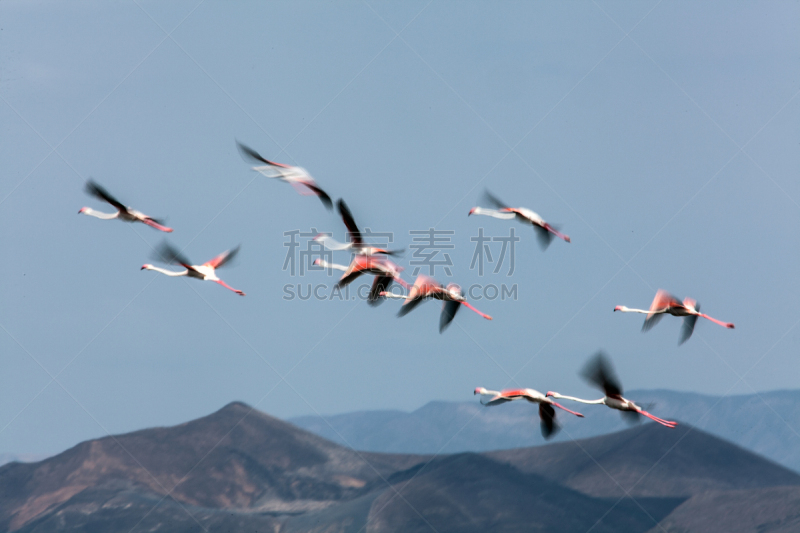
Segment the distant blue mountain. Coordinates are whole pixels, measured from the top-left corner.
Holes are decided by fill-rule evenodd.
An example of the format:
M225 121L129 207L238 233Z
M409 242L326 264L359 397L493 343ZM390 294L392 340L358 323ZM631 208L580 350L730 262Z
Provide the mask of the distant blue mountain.
M434 453L480 452L538 445L546 443L539 431L538 412L535 406L520 401L493 407L481 406L476 397L475 402L431 402L411 413L390 410L378 411L362 411L322 417L306 416L288 419L292 424L337 443L359 450L375 452L428 454ZM625 396L650 409L659 417L684 422L759 454L800 473L800 390L776 391L758 394L722 397L665 390L641 390L626 392ZM628 427L619 413L602 406L572 404L568 406L587 415L583 420L559 410L558 419L562 429L549 443L591 437L618 431Z

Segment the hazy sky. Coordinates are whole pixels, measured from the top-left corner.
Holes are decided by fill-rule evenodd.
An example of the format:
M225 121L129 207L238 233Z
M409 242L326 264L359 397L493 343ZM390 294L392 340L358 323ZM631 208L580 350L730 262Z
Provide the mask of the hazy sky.
M471 400L474 387L522 386L595 397L576 374L599 347L609 351L626 388L662 388L723 394L796 387L799 374L800 138L800 5L796 2L427 2L189 2L4 2L0 3L0 152L4 166L0 186L0 240L5 256L0 298L0 452L54 452L91 437L186 421L239 399L279 417L380 408L414 409L433 399ZM397 248L413 245L410 230L452 230L452 279L437 269L437 278L462 284L518 284L518 300L472 301L493 319L491 323L464 309L444 334L438 334L439 303L428 302L400 320L395 300L373 309L361 301L283 299L285 284L327 284L326 296L339 274L285 272L287 231L327 231L344 240L342 221L318 201L250 171L234 146L237 138L277 161L301 165L335 198L345 198L361 226L394 233ZM167 221L176 231L167 238L198 264L241 242L237 265L220 270L220 277L248 294L243 299L217 285L139 270L165 235L145 226L75 215L82 206L111 210L82 191L91 176L126 204ZM680 319L668 317L646 335L640 332L642 316L612 313L614 305L647 308L658 288L699 300L705 313L737 325L731 332L701 319L691 340L678 348ZM532 208L572 237L542 252L531 229L516 223L467 215L485 187L510 203ZM504 237L513 225L518 238L514 275L470 270L476 234ZM401 261L411 282L410 250Z

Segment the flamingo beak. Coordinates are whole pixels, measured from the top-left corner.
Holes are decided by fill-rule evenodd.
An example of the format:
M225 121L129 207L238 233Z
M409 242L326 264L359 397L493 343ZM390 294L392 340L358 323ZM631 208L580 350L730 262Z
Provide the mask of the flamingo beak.
M622 309L622 306L617 306L614 308L614 312L619 311L623 310Z
M473 208L469 211L468 216L471 216L475 212L477 208Z
M481 388L479 387L474 390L474 395L480 394Z
M84 212L84 211L88 208L85 207L81 208L78 212L78 214L80 214Z
M550 397L555 395L555 393L551 391L549 391L546 393L546 397Z

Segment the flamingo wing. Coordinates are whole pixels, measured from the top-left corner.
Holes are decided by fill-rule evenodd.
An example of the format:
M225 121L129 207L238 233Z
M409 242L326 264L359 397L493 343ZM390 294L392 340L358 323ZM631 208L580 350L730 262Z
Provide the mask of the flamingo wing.
M698 315L688 315L684 318L681 331L681 335L679 341L679 346L685 342L692 336L698 317ZM699 312L700 305L695 303L694 309Z
M232 261L239 251L240 245L235 248L224 252L207 262L202 266L207 266L216 269L220 268L230 261Z
M337 208L348 231L351 241L354 245L359 246L363 244L363 240L361 236L360 231L354 220L352 214L343 199L339 199L337 203Z
M129 209L120 202L101 186L92 180L90 179L86 184L85 189L87 193L110 204L121 211L126 211Z
M379 304L383 301L380 296L381 292L388 291L394 279L392 276L375 276L368 298L368 304L375 306Z
M556 415L554 408L550 405L546 403L539 403L539 409L540 425L542 434L545 439L551 438L558 430L558 426L555 419Z
M440 317L439 330L441 334L449 325L453 320L456 314L461 307L461 303L457 301L444 301Z
M621 398L622 392L622 388L610 362L607 356L601 350L592 357L584 368L582 375L589 383L603 390L607 397L617 398Z
M268 165L289 168L288 165L278 163L268 160L262 156L257 152L251 148L245 145L237 140L236 143L241 155L245 159L249 159L257 161L264 163Z
M507 209L509 204L506 204L493 195L486 189L484 192L484 198L487 202L495 207L495 209Z
M669 308L683 306L680 300L663 289L659 289L650 307L648 317L649 318L652 313L662 311Z
M154 257L158 260L168 264L175 264L180 265L190 270L195 271L189 260L178 250L165 241L160 244L156 249Z
M547 249L553 240L554 234L542 227L534 224L533 227L537 234L537 238L542 249L545 250Z
M333 206L331 197L315 184L309 183L305 183L304 185L318 196L326 208L330 210Z

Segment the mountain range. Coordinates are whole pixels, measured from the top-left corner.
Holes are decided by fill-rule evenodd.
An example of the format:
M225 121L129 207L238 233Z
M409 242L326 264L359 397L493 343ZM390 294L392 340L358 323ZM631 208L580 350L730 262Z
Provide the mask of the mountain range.
M88 441L38 463L10 463L0 468L0 531L33 532L241 531L375 533L393 531L413 532L544 531L576 532L721 531L732 533L797 531L800 527L800 475L683 422L673 430L650 422L605 436L539 446L489 452L439 455L389 454L357 451L331 442L236 401L208 416L173 427L150 429Z
M482 406L476 398L468 402L431 402L410 413L390 410L355 412L329 416L305 416L288 419L291 423L339 444L362 450L387 453L443 453L480 452L546 444L538 428L538 409L525 402L516 402L490 407ZM663 418L682 421L768 458L799 473L800 471L800 391L795 390L723 397L665 390L626 391L626 396ZM562 442L602 435L630 427L619 413L602 406L564 404L568 407L580 411L586 415L582 420L560 411L558 419L562 429L550 442Z

